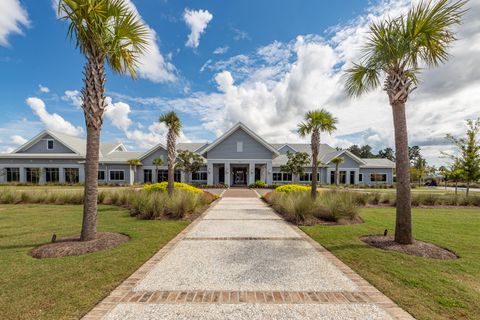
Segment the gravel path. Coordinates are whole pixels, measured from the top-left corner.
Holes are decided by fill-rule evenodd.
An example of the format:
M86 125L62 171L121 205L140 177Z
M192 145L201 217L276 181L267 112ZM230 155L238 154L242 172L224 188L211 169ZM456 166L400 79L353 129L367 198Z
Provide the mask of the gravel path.
M283 220L250 190L236 189L225 193L219 201L180 235L122 284L107 298L88 314L84 319L203 319L263 319L412 319L410 315L402 310L322 247L309 238L298 229Z

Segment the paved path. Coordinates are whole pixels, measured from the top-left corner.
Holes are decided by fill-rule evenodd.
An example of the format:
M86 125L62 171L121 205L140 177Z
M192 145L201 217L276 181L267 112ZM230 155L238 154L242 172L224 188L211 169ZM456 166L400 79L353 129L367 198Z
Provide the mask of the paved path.
M300 229L287 223L261 201L256 193L250 190L229 189L217 203L173 240L90 312L84 319L221 319L380 319L412 319L411 317L322 247L302 233Z

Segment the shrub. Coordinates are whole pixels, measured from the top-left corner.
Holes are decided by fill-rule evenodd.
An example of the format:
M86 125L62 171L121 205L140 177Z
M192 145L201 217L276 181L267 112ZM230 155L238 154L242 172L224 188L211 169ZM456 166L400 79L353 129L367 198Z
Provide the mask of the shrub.
M312 189L308 186L296 184L286 184L281 186L280 186L275 189L276 192L290 193L295 192L304 192L309 191Z
M203 193L203 190L200 189L185 183L174 182L174 189L177 189L199 194ZM147 185L145 185L143 189L149 191L167 191L168 183L166 182L162 182L160 183L153 184Z
M341 219L354 219L358 216L358 212L355 199L355 195L348 192L335 191L331 191L320 193L314 201L308 192L281 192L275 191L264 195L264 199L279 213L288 221L298 224L302 224L306 222L312 217L327 221L337 221Z

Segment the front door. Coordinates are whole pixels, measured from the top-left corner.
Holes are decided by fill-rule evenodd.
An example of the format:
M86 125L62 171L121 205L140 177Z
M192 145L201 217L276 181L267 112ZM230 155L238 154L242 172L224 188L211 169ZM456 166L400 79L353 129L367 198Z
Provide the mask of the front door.
M233 172L233 184L236 185L246 185L246 169L234 169Z
M225 167L219 167L219 183L224 184L225 182Z

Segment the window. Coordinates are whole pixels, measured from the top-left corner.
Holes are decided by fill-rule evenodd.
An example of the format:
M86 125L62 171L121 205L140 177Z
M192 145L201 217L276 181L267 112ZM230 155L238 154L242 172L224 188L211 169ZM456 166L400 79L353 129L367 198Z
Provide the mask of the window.
M359 182L363 182L363 174L360 173L358 178Z
M144 176L144 183L152 183L153 181L152 170L150 169L145 169L143 170Z
M290 173L283 173L283 181L292 181L292 174Z
M237 142L237 152L243 152L243 142Z
M103 181L105 181L105 170L99 170L98 173L98 180Z
M45 168L45 181L48 183L52 183L59 182L59 168Z
M370 175L370 180L373 182L386 182L387 180L387 176L388 175L384 174L375 173Z
M6 168L6 174L7 182L19 182L20 180L20 173L19 175L20 169L18 168Z
M64 170L65 178L65 182L71 184L79 183L79 169L77 168L65 168Z
M335 184L335 173L336 175L335 171L331 171L330 176L330 184Z
M273 181L282 181L282 173L276 172L274 172L273 175Z
M181 182L181 171L179 170L175 170L174 175L174 181L177 182Z
M192 181L206 181L207 179L207 172L195 172L197 173L192 173Z
M166 170L158 170L157 177L157 181L160 182L168 181L168 171Z
M39 168L25 168L26 178L26 180L27 182L36 184L39 183L41 173L41 169Z
M350 171L350 184L356 184L355 179L355 171Z
M47 150L53 150L54 148L54 140L47 140Z
M113 181L124 181L125 179L125 175L123 170L111 170L110 173L110 180Z
M308 182L312 181L312 173L303 173L305 174L301 175L299 180L302 182Z

